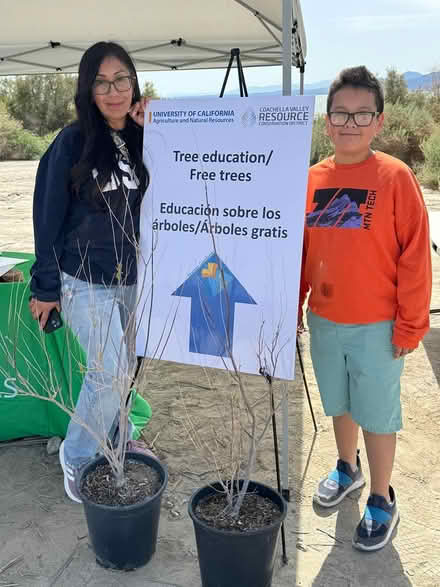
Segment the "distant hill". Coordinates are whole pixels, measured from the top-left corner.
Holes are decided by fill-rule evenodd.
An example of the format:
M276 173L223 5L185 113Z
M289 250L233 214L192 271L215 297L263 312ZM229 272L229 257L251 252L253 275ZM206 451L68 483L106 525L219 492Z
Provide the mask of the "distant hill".
M408 71L404 73L404 76L407 82L412 79L414 79L422 76L423 75L418 72Z
M263 95L281 95L281 84L279 85L255 86L248 86L248 96ZM330 82L328 81L326 86L320 87L314 84L305 84L304 91L304 95L327 95ZM181 94L169 95L168 98L183 98L187 99L200 98L207 99L219 97L219 94L196 94L198 95L185 94ZM225 97L233 97L239 95L239 90L238 88L225 92ZM299 86L293 84L292 89L292 94L299 95Z
M434 82L439 83L440 79L440 72L434 72L427 74L421 74L417 72L405 72L404 77L407 83L408 89L413 91L419 89L428 90L432 88Z
M440 72L434 72L427 74L422 74L418 72L408 71L403 74L409 90L413 91L419 89L428 90L432 88L433 83L433 79L440 84ZM332 80L322 80L314 83L306 83L304 86L304 95L327 95ZM248 93L250 96L257 95L281 95L281 84L279 85L255 86L248 86ZM168 97L181 98L211 98L218 97L218 94L201 94L197 95L183 94L178 94ZM239 96L239 88L225 92L225 96ZM292 84L292 94L299 94L299 84Z

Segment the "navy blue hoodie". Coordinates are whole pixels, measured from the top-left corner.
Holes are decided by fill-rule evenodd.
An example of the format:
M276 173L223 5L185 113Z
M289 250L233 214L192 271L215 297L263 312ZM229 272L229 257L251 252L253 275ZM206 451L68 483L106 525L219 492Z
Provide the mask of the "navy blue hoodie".
M84 194L84 188L79 195L72 193L71 178L72 167L79 161L83 146L82 136L76 123L62 130L43 156L38 167L34 194L33 217L36 261L31 270L32 278L30 287L33 296L42 301L56 301L60 299L60 271L92 283L115 285L120 282L126 285L133 285L137 280L136 245L139 234L140 212L140 200L137 180L129 164L121 156L118 172L107 185L102 187L100 203ZM93 179L100 180L94 170ZM88 190L94 186L91 180Z

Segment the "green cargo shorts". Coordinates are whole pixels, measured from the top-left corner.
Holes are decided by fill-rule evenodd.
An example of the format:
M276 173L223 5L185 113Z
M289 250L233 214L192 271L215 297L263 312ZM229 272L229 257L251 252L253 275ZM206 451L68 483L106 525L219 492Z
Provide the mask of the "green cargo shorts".
M311 356L324 410L327 416L338 416L348 412L354 420L366 431L379 434L391 434L401 429L402 424L400 394L400 379L404 364L404 358L394 359L392 345L393 321L385 321L368 324L343 324L332 322L317 315L309 310L307 316L310 335Z

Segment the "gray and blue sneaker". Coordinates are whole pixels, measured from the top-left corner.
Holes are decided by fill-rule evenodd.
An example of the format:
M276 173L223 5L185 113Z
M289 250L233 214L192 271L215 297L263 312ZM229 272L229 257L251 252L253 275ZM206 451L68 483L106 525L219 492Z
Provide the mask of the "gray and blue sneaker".
M389 492L391 500L390 504L383 496L375 494L369 495L363 516L356 529L352 543L356 549L364 551L375 551L382 548L388 543L399 520L399 513L397 507L395 494L393 489L390 485Z
M313 497L313 501L317 504L323 507L332 507L338 504L351 492L365 485L365 479L362 473L361 465L358 450L357 459L357 470L353 472L350 464L340 459L337 462L336 468L328 474L328 476L320 481L316 492Z

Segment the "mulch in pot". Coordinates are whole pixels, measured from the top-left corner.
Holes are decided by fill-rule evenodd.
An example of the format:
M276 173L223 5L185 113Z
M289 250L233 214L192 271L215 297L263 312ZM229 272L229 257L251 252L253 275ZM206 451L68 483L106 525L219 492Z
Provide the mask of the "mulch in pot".
M198 518L210 526L219 529L234 531L240 533L264 527L272 524L280 517L281 513L278 507L269 499L254 493L249 493L245 496L238 517L232 517L229 513L227 507L227 501L224 493L220 493L206 497L201 500L195 509L195 513Z
M124 464L125 482L122 487L116 487L115 479L111 469L107 463L99 466L88 474L82 483L81 489L85 497L91 501L98 504L111 506L132 505L139 503L152 496L161 488L161 480L158 472L147 464L133 459L126 459Z

